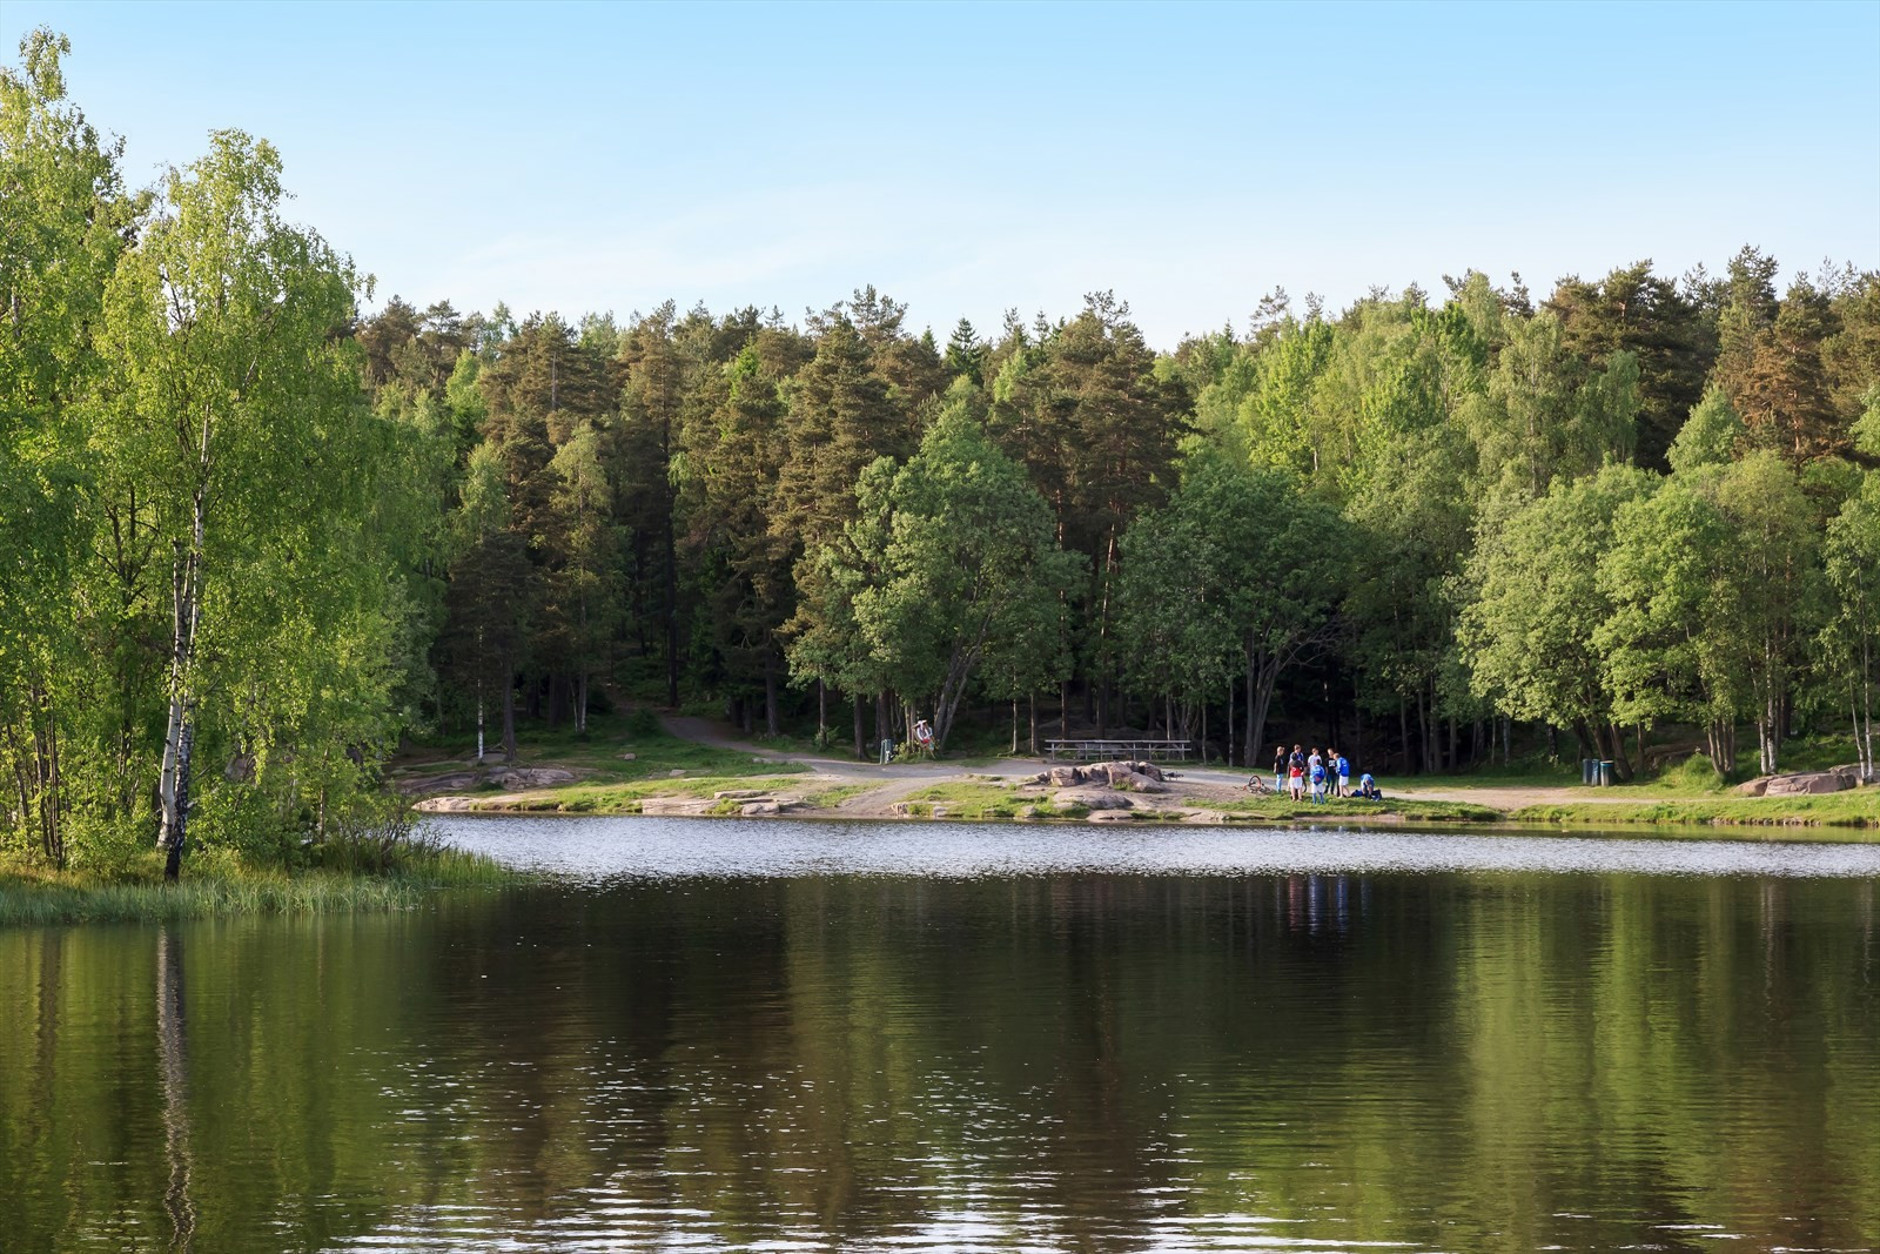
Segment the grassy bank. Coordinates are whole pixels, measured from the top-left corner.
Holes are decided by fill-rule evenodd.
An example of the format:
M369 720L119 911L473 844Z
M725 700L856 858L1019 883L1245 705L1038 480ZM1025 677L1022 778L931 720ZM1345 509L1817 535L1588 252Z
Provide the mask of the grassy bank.
M177 884L165 884L155 863L107 878L80 872L59 873L22 866L0 865L0 926L119 921L169 921L188 918L250 914L328 914L413 908L431 893L442 889L491 888L518 881L518 876L486 857L455 849L434 847L412 850L395 869L378 873L247 867L228 859L207 858L205 867L185 866L183 878Z
M1640 801L1533 805L1516 810L1511 817L1519 821L1572 826L1606 827L1632 825L1834 827L1854 829L1880 829L1880 789L1866 788L1837 794L1772 798L1712 797L1683 797Z
M1369 801L1356 798L1331 798L1320 804L1293 801L1285 797L1250 797L1222 803L1211 807L1236 816L1279 821L1302 821L1330 818L1347 818L1378 821L1400 820L1422 822L1486 823L1504 820L1503 812L1487 806L1448 800L1421 800L1392 796L1382 801Z
M482 801L472 797L467 805L470 812L616 815L641 813L643 801L650 798L683 797L708 798L721 791L783 788L797 782L786 775L778 776L773 773L790 769L788 765L770 764L771 775L708 774L694 777L653 779L622 783L585 782L561 785Z
M975 820L1004 820L1025 818L1082 817L1088 811L1078 807L1056 809L1048 793L1032 786L1022 787L1009 783L966 780L939 784L910 793L902 803L911 817L942 817Z
M1461 802L1394 799L1382 802L1335 798L1319 805L1278 798L1248 798L1222 801L1187 801L1174 808L1181 810L1211 810L1249 821L1289 822L1341 818L1427 822L1480 823L1500 821L1505 817L1493 808ZM914 816L940 815L950 818L985 820L1024 818L1081 818L1088 812L1080 807L1056 807L1047 789L990 782L968 781L941 784L910 794L905 803ZM1150 809L1137 812L1139 817L1150 822L1169 817Z
M588 730L533 728L519 746L516 767L549 765L575 771L583 784L647 783L673 778L675 771L694 778L745 779L753 775L797 773L807 769L794 763L755 757L745 752L667 735L651 711L640 710L590 717ZM462 771L473 758L475 741L458 738L446 741L414 744L396 757L388 774L393 782L403 782ZM504 769L492 759L491 770Z

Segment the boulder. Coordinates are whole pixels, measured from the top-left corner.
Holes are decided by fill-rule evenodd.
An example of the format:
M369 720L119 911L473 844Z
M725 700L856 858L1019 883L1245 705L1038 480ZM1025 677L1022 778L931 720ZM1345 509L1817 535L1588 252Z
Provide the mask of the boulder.
M747 802L740 807L740 814L747 817L762 816L772 816L780 814L782 810L781 804L774 800L767 799Z
M1772 780L1778 777L1765 776L1752 779L1736 786L1735 791L1741 795L1751 797L1761 797L1766 793Z
M1035 783L1047 783L1054 787L1073 787L1085 782L1083 769L1075 767L1053 767L1041 776L1034 779Z
M1228 817L1224 812L1203 810L1184 813L1181 821L1189 824L1212 825L1219 825L1227 823Z
M1768 797L1799 795L1827 794L1845 790L1854 786L1856 781L1835 770L1777 776L1771 778L1763 795Z
M1078 806L1091 810L1128 810L1133 803L1122 794L1095 787L1084 786L1060 791L1054 796L1054 805L1058 808Z

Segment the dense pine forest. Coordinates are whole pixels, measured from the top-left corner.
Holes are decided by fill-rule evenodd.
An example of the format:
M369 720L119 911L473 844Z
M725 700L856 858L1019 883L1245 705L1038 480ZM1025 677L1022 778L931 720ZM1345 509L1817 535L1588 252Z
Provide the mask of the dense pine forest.
M1686 736L1723 771L1774 771L1791 736L1852 731L1868 768L1880 627L1880 274L1829 265L1793 280L1756 247L1675 278L1644 261L1534 289L1467 270L1438 293L1379 288L1342 310L1250 292L1250 322L1153 350L1118 297L1096 292L1075 312L929 331L871 286L813 313L662 307L624 319L382 301L355 262L285 212L281 158L267 142L229 130L151 190L128 187L117 150L64 95L61 39L40 31L0 82L0 820L10 846L55 864L103 865L193 839L276 852L378 818L380 768L405 738L467 740L509 757L532 725L582 728L595 710L710 705L755 735L808 737L856 755L925 716L945 746L1026 750L1062 729L1104 736L1132 729L1206 741L1212 757L1265 764L1277 739L1332 742L1378 773L1448 771L1534 752L1611 758L1624 778L1643 768L1647 737Z

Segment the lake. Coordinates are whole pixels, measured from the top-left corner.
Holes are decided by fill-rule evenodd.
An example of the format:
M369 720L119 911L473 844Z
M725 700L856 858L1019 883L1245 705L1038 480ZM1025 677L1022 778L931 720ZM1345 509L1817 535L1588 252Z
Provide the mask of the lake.
M503 893L446 895L411 913L0 930L0 1250L1206 1250L1865 1249L1880 1243L1880 958L1874 910L1880 846L1161 828L595 818L451 820L448 838L550 876Z

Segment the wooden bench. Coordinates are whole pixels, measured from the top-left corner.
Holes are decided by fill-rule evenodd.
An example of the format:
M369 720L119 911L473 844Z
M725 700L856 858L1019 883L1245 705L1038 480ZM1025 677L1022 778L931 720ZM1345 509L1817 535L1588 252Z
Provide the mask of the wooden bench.
M1116 739L1061 738L1045 740L1046 754L1055 760L1069 756L1078 761L1113 759L1173 759L1185 761L1192 748L1191 741L1174 739Z

